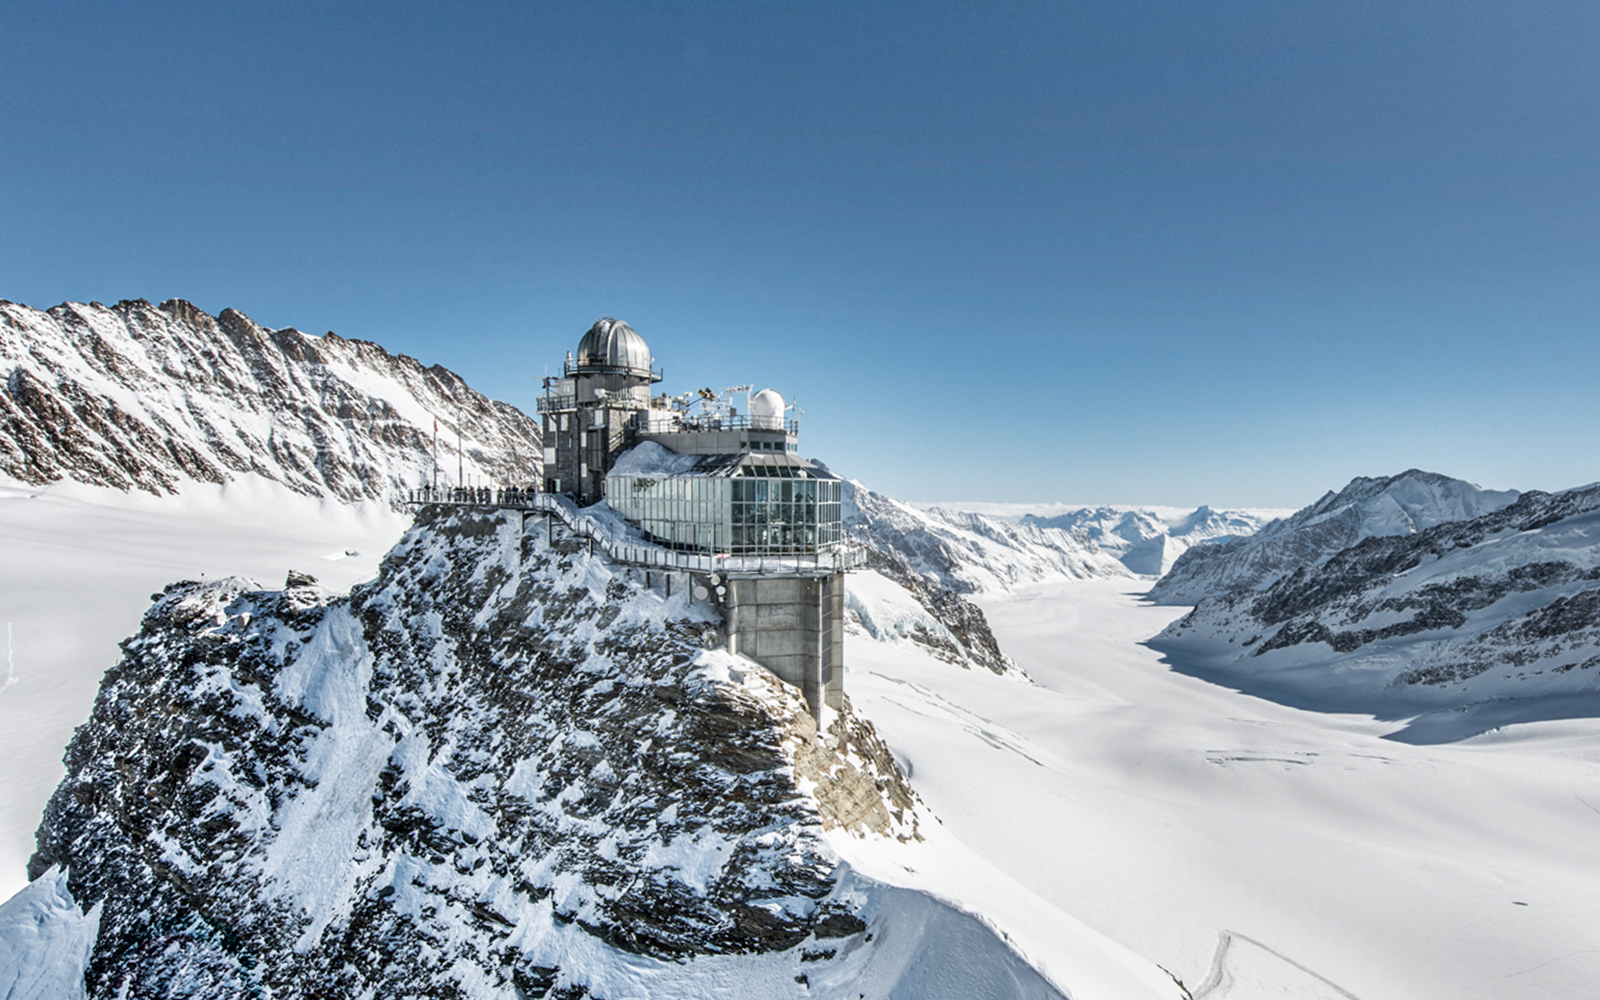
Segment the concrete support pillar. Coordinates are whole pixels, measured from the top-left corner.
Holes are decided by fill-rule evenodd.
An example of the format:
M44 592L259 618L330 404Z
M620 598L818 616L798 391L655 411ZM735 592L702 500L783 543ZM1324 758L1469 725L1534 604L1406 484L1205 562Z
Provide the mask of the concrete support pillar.
M725 610L729 650L750 658L801 690L814 717L820 721L823 705L842 708L843 686L843 574L822 577L781 577L763 576L728 579Z

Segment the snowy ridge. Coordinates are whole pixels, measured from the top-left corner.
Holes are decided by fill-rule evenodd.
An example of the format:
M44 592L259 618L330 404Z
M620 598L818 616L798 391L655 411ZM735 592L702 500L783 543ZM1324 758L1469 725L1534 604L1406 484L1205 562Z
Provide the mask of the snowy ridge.
M1036 582L1105 577L1129 577L1133 575L1114 555L1090 544L1081 536L1061 529L1027 524L1012 524L982 515L940 508L922 509L874 492L858 482L846 480L844 494L845 529L868 546L886 554L926 580L959 594L997 592Z
M537 482L542 454L538 426L519 410L474 393L458 376L366 342L306 335L295 329L267 330L230 308L215 317L175 298L156 306L139 299L107 306L67 302L45 312L0 300L0 423L0 472L31 485L67 480L161 494L174 493L185 480L224 484L252 472L309 496L389 501L400 488L420 485L432 476L433 421L438 420L440 476L453 484L460 466L470 482ZM464 454L456 453L459 422Z
M245 580L173 584L151 609L68 751L69 774L48 808L32 873L70 864L72 898L104 907L88 978L91 997L156 994L186 978L203 977L226 995L661 997L1063 997L984 924L926 896L859 877L841 862L833 844L913 845L933 821L909 790L870 725L847 709L818 732L797 692L755 664L718 650L716 617L709 609L646 587L640 576L509 514L425 514L385 561L378 579L342 597L294 575L282 591L261 591ZM1152 969L1080 927L1091 997L1173 996Z
M1021 518L1021 523L1076 533L1101 550L1111 553L1131 571L1139 575L1158 576L1168 571L1182 554L1196 544L1222 538L1252 535L1271 520L1273 516L1250 510L1214 510L1206 505L1174 517L1154 508L1130 508L1103 506L1081 508L1046 517L1028 513Z
M1388 719L1426 714L1409 739L1457 738L1510 721L1600 714L1600 485L1553 494L1527 492L1508 505L1469 520L1445 522L1414 534L1375 534L1315 564L1301 566L1261 591L1243 590L1203 600L1189 615L1165 629L1152 643L1182 665L1196 666L1252 691L1332 710L1368 711Z
M1317 566L1365 538L1414 534L1444 523L1469 519L1495 511L1518 499L1517 491L1490 491L1461 480L1413 469L1387 478L1358 477L1337 493L1330 492L1290 517L1268 524L1252 535L1197 547L1185 552L1150 590L1150 598L1160 604L1194 604L1202 598L1238 590L1263 590L1297 568Z

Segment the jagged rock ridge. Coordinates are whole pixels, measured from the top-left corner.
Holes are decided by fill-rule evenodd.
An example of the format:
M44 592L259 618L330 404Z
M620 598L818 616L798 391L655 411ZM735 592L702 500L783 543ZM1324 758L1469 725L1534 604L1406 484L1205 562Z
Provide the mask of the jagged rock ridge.
M1261 591L1243 590L1207 599L1152 641L1153 645L1247 684L1293 692L1324 707L1374 711L1391 717L1440 707L1477 705L1476 716L1493 718L1590 711L1579 704L1600 684L1600 486L1551 494L1528 491L1508 505L1469 520L1445 522L1411 535L1373 535L1315 565L1301 566ZM1551 705L1514 707L1510 700L1555 699ZM1492 712L1480 706L1501 702Z
M1101 577L1131 577L1131 572L1111 554L1088 544L1082 537L1056 528L1010 524L978 514L935 508L923 510L872 491L858 482L846 481L844 496L844 525L851 535L931 583L959 594L1001 591L1034 582Z
M482 482L537 482L542 454L538 425L514 407L487 399L443 367L430 367L367 342L263 328L232 308L213 317L185 301L173 298L156 307L141 299L112 305L65 303L44 312L0 300L0 473L34 485L69 479L126 490L171 494L186 480L223 483L253 472L302 493L347 501L392 500L397 490L425 482L432 474L433 420L439 421L440 466L446 480L454 482L459 465ZM464 458L457 462L456 427L459 420L464 437Z
M1461 480L1413 469L1387 478L1358 477L1336 494L1332 492L1288 518L1270 523L1252 535L1194 546L1183 553L1150 591L1150 598L1159 604L1193 604L1203 598L1239 590L1263 590L1297 568L1319 566L1337 553L1368 537L1414 534L1444 523L1478 517L1514 502L1517 491L1488 491Z
M892 837L916 838L920 807L869 725L846 710L820 738L799 694L759 667L720 651L716 613L645 588L635 574L541 530L522 533L518 515L425 515L386 560L377 581L339 597L302 578L280 591L259 591L243 580L172 585L157 599L68 750L68 775L48 807L30 874L67 868L74 899L103 909L88 978L92 997L155 996L185 975L221 983L204 996L478 996L587 996L596 947L675 963L692 956L785 952L817 973L860 943L870 909L843 887L822 835L829 827Z

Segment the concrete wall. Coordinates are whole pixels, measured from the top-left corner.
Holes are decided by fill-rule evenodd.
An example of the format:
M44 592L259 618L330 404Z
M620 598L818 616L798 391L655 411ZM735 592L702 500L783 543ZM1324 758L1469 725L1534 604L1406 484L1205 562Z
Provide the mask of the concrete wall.
M753 659L801 690L815 717L820 718L822 705L841 709L843 693L843 574L821 577L771 577L731 578L727 583L725 605L729 650Z

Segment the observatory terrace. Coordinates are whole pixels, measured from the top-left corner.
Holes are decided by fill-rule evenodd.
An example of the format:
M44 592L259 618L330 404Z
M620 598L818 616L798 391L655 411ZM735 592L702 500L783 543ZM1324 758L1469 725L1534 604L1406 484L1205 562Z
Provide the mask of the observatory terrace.
M816 552L758 552L743 554L697 551L671 547L651 541L638 526L603 504L581 509L569 498L558 494L511 489L465 488L438 489L422 488L408 491L405 502L418 507L437 505L518 510L526 515L551 516L550 529L558 519L568 532L587 541L618 563L646 568L690 573L771 576L823 576L865 567L866 550L847 542Z

